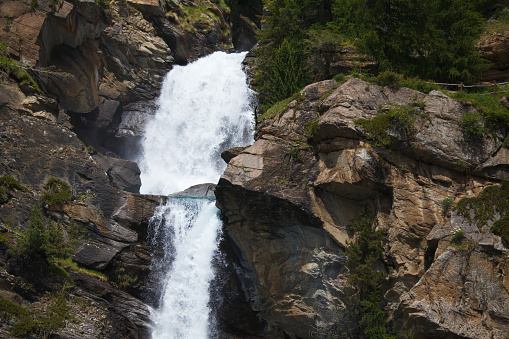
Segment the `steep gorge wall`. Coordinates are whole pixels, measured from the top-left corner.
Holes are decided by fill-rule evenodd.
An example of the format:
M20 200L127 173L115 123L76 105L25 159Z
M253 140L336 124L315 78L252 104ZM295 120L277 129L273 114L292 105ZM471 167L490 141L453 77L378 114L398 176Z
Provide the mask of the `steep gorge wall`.
M264 119L257 127L256 142L232 158L216 189L217 204L227 219L226 232L240 259L240 278L253 308L268 322L270 337L313 338L334 325L347 326L349 299L353 288L346 283L348 271L344 265L346 243L356 238L346 228L368 206L385 235L383 269L391 272L385 291L386 309L397 323L413 333L415 338L504 338L509 330L506 325L509 303L507 284L507 249L488 227L481 230L453 212L444 210L442 203L446 197L458 201L461 197L475 195L485 186L509 178L507 149L502 147L502 142L490 137L475 143L465 139L457 122L463 113L475 109L435 90L427 94L404 88L385 88L353 78L342 85L327 81L310 85L301 91L301 98L290 102L272 117ZM417 103L423 107L406 134L397 129L390 131L391 149L373 148L354 120L373 118L389 108ZM454 228L459 226L465 231L466 239L463 246L450 245Z
M61 293L64 285L68 314L74 319L52 333L61 337L98 338L148 338L150 334L149 304L154 304L154 284L150 275L151 253L147 238L149 220L164 197L139 195L140 171L136 163L117 157L130 155L125 146L136 146L136 139L143 129L143 121L155 106L154 102L165 74L175 62L186 63L217 50L232 49L229 24L222 10L212 2L178 1L118 1L103 9L95 1L37 1L5 1L0 4L1 22L4 28L0 33L0 40L5 41L11 57L19 59L37 81L42 91L25 84L18 84L3 73L0 89L0 178L12 177L28 190L19 190L0 184L0 297L19 305L42 311L52 305L47 293ZM54 272L54 266L44 253L27 259L8 252L8 247L28 228L31 207L41 201L45 183L54 176L70 184L72 192L71 201L43 206L43 215L62 226L67 237L73 224L87 232L71 259L81 267L100 271L107 278L67 267L73 286L67 286L66 279ZM0 336L8 338L17 319L2 313L7 319L0 326Z

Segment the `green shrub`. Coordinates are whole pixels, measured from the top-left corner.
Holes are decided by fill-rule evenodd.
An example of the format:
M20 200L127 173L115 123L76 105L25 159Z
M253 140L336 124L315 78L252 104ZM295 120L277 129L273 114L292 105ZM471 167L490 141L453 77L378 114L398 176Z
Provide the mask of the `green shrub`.
M453 234L451 241L452 242L456 244L460 244L465 237L464 231L459 227L458 227L454 229Z
M8 14L5 14L4 17L6 20L5 26L4 27L4 31L10 31L10 30L12 23L13 18L12 15Z
M37 84L30 75L25 69L25 67L10 58L5 42L0 41L0 69L4 70L8 74L19 80L23 84L27 84L32 86L38 90L40 90Z
M479 112L468 112L464 113L458 123L462 130L464 136L466 140L471 142L482 141L487 134L484 125L482 117Z
M16 244L12 245L8 250L12 253L20 256L29 257L36 253L44 257L63 258L69 257L75 250L78 243L83 238L83 229L73 222L71 222L66 238L64 235L64 231L60 224L52 221L46 218L42 215L41 207L37 204L33 206L27 231L17 240Z
M355 233L355 242L348 242L346 247L348 259L345 264L349 271L347 283L356 289L354 310L353 315L359 324L361 333L349 333L351 337L384 338L393 338L387 327L388 316L383 310L384 301L382 287L382 282L386 280L389 276L381 267L383 260L383 256L382 241L384 236L381 230L376 231L377 223L368 210L365 210L361 217L351 225L347 226L347 231Z
M506 247L509 247L509 214L506 213L502 218L494 222L492 229L493 233L500 236L502 239Z
M71 188L68 183L61 179L50 177L47 182L43 187L45 191L41 197L41 200L48 205L64 204L71 201L72 195Z
M64 327L67 321L72 319L68 311L68 307L66 301L64 293L60 294L53 294L49 296L48 301L49 304L44 312L36 309L32 310L23 309L25 310L20 317L15 316L18 320L11 328L11 334L19 337L33 335L40 337L46 337L51 333L56 331Z
M451 208L453 203L453 199L448 197L444 199L443 199L441 203L442 207L443 214L444 216L447 215Z
M376 147L381 146L387 147L391 145L391 140L388 132L391 126L391 117L387 114L383 114L371 119L358 119L354 121L356 125L361 126L365 135L367 139L371 140L372 144Z
M346 81L347 77L345 74L341 73L340 73L336 75L335 75L333 79L337 81L338 83L342 83Z
M412 77L410 78L405 78L403 82L402 87L405 87L413 89L427 94L433 90L440 90L443 88L433 82L423 80L418 77Z
M10 319L10 317L20 318L25 317L27 317L29 313L27 309L7 299L2 296L0 296L0 318L4 323Z
M379 85L384 87L386 86L392 88L398 88L403 86L404 84L404 77L401 75L397 73L390 70L386 70L386 71L380 73L375 79L375 83Z
M457 100L470 103L477 109L478 113L469 113L465 118L461 118L459 123L462 129L464 124L466 136L471 136L475 140L481 140L490 132L496 132L501 131L507 133L509 130L509 111L500 103L500 99L505 95L501 93L493 95L493 88L482 88L468 91L459 92L451 94L451 97ZM498 91L504 91L509 90L509 86L500 86Z
M42 215L40 206L36 204L32 207L30 219L27 231L23 235L10 250L13 253L24 256L29 256L35 253L38 253L44 256L46 255L46 247L48 243L47 220Z
M132 287L138 280L138 276L133 274L132 272L128 272L125 267L124 267L119 263L117 263L113 274L113 278L110 282L115 286L120 289L125 290Z
M312 137L318 130L319 122L319 118L321 117L319 117L307 122L304 126L305 134L308 139Z
M0 178L0 186L10 190L18 190L22 191L29 192L28 188L20 184L17 180L10 176L3 176L1 177Z
M26 187L18 183L13 177L9 176L3 176L1 177L0 178L0 204L3 204L9 201L12 196L12 191L20 191L29 192L30 194L30 190Z
M385 70L387 71L382 72L374 79L374 83L382 86L386 86L392 88L406 87L412 89L425 93L428 93L433 90L439 90L443 88L433 82L423 80L418 77L413 77L407 78L402 75L390 70Z

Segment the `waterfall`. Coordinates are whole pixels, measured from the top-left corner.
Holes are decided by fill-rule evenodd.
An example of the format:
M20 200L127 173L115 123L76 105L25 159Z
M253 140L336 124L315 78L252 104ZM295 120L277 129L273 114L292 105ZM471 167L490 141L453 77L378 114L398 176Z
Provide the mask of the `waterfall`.
M158 110L154 119L147 123L145 136L143 142L143 158L139 161L142 181L141 193L160 194L167 194L185 189L196 184L211 182L216 182L226 166L220 157L221 151L236 146L252 142L251 124L253 115L250 106L251 93L246 82L246 76L240 65L246 53L236 54L227 54L223 52L218 52L185 66L177 66L166 76L158 102Z
M177 66L166 76L158 102L158 110L152 120L147 123L143 143L143 155L139 160L142 182L141 193L167 195L200 183L217 182L226 165L220 157L220 153L227 148L252 143L252 112L250 107L251 95L241 63L246 54L229 54L217 52L186 66ZM151 244L162 251L161 259L154 259L153 268L162 278L158 287L161 296L158 309L151 312L154 325L152 339L191 339L210 338L212 331L209 286L214 277L213 258L217 255L222 226L213 198L169 197L167 204L159 206L151 220L149 232Z

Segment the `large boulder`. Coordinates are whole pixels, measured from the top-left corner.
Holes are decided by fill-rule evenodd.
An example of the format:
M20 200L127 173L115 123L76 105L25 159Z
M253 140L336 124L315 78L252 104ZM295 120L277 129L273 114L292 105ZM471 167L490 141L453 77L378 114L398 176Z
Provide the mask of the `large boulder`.
M141 185L141 180L140 176L141 172L137 164L131 161L117 158L107 157L100 155L95 155L94 159L102 168L107 174L111 185L116 188L133 193L139 193Z

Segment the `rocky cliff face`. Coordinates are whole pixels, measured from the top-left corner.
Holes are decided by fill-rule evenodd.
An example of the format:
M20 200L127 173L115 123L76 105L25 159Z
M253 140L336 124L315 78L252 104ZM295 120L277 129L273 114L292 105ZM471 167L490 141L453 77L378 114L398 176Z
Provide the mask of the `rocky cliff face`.
M26 97L14 83L3 83L1 87L3 95L0 128L1 157L0 176L11 176L29 190L11 190L0 205L0 218L3 224L18 232L25 231L29 222L31 206L39 202L45 184L51 176L62 179L71 185L73 197L71 201L45 206L45 215L61 224L67 230L73 222L86 231L87 235L73 256L74 261L83 267L102 271L114 278L119 260L130 275L140 276L140 284L131 287L131 295L103 281L95 280L86 274L71 270L71 277L75 285L70 293L75 299L72 315L78 316L82 326L69 325L60 331L62 336L97 337L103 332L109 338L120 334L129 337L147 337L149 333L149 312L147 306L137 298L142 294L143 277L149 272L150 259L147 248L144 244L148 221L159 201L159 197L143 196L125 191L127 187L112 174L134 167L139 172L137 165L126 160L93 157L71 129L68 114L53 101L37 95ZM36 302L45 304L38 298L48 292L57 291L62 282L60 277L51 273L51 265L45 260L40 261L36 255L30 261L6 253L6 244L2 242L0 266L1 296L24 306ZM92 305L91 313L81 313L79 305ZM11 323L5 323L0 330L6 337ZM18 287L20 281L31 287L27 290ZM119 176L128 180L131 176L126 174ZM84 334L83 326L88 327Z
M253 308L269 323L269 337L315 338L319 331L341 323L347 316L348 300L352 287L347 284L348 270L344 267L346 243L356 238L345 228L367 208L374 212L379 226L385 232L383 269L391 273L385 290L386 308L395 321L419 338L434 337L439 338L504 338L507 334L507 310L509 298L505 276L508 250L488 228L480 229L444 207L443 201L448 198L457 201L462 197L476 195L484 186L507 178L509 169L507 154L500 141L490 138L474 143L465 139L457 122L463 113L473 110L471 106L455 101L437 90L427 94L404 88L385 88L353 78L340 85L331 80L317 83L302 89L300 97L258 125L255 144L236 153L228 154L229 164L216 189L217 204L227 219L226 230L233 247L240 260L239 277ZM413 122L406 132L394 127L388 132L391 148L372 147L357 119L370 119L393 108L417 106ZM461 247L451 244L453 228L461 225L467 239Z
M151 251L146 240L149 220L163 197L139 195L140 173L137 163L117 157L131 155L126 146L135 147L147 115L155 108L154 99L157 95L164 75L176 63L186 63L217 50L226 50L232 47L228 14L210 1L146 1L140 0L112 2L76 1L8 1L0 3L1 23L4 28L0 34L12 58L18 60L38 82L41 92L29 85L16 83L3 72L0 87L0 309L2 319L0 337L14 337L13 326L21 326L22 313L30 309L35 319L58 305L52 295L65 296L65 311L69 317L62 328L46 329L44 334L65 338L146 338L150 337L149 303L153 302L150 278ZM43 216L62 229L65 242L74 226L86 233L72 256L72 264L60 262L56 267L53 258L44 253L37 253L28 258L7 251L29 227L32 205L41 203L45 185L53 177L70 184L71 198L59 203L43 204ZM42 324L25 323L23 330L35 335ZM23 189L5 184L13 178ZM8 313L20 306L25 310Z
M0 6L1 22L4 28L0 34L0 39L6 43L9 52L26 66L33 67L30 71L43 91L57 99L64 109L71 113L76 131L82 140L103 152L111 151L125 157L134 157L145 117L156 108L154 101L160 89L164 75L175 63L185 64L215 51L232 49L231 30L228 11L209 1L151 1L139 0L114 2L104 1L99 5L92 1L41 1L6 1Z

